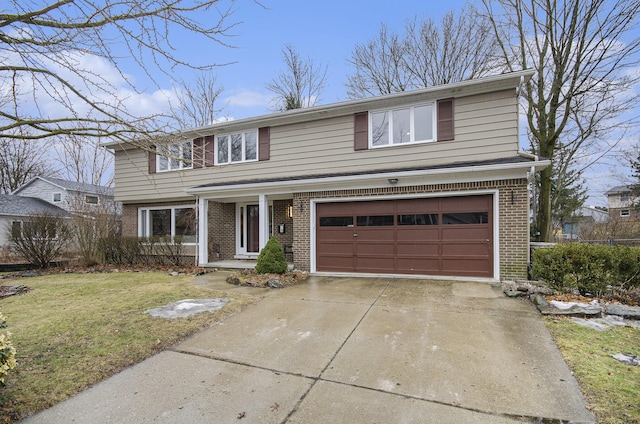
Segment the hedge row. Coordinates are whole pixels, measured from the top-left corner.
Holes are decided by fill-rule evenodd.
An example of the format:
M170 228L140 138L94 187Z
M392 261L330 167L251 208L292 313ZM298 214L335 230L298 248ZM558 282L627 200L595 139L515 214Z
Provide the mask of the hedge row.
M150 265L155 264L164 265L179 266L184 265L185 257L183 254L183 246L181 237L176 237L172 240L158 237L149 238L127 237L114 236L106 238L100 239L98 249L102 254L104 263L119 265L126 265L139 264Z
M568 243L534 250L532 260L532 278L545 280L551 288L561 291L571 291L578 290L581 295L600 295L610 290L618 288L628 289L640 287L640 247L602 245L581 243Z

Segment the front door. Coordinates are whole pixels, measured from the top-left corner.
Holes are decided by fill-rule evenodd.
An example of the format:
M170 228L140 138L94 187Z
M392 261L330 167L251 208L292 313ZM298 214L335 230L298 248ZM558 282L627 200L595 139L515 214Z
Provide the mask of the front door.
M247 237L247 253L259 253L259 205L247 205L247 227L246 231Z
M237 244L236 249L237 255L254 255L259 253L260 249L259 224L260 216L258 204L237 204L236 214L237 220ZM270 204L269 209L269 236L272 236L272 226L271 222L272 212L272 207Z

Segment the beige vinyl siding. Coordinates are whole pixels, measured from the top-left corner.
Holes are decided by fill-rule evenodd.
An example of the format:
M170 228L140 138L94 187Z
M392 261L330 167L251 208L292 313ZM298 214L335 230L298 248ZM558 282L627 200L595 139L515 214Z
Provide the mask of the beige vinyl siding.
M424 143L354 151L354 119L353 114L289 125L271 127L270 146L271 159L267 161L219 165L209 168L157 173L149 175L147 171L147 153L141 150L116 151L115 191L117 200L129 202L146 202L161 199L184 200L193 198L183 192L187 188L211 183L230 182L265 178L303 176L349 172L359 172L420 166L430 166L465 161L479 161L516 156L518 151L517 100L513 89L455 99L455 139L451 141Z

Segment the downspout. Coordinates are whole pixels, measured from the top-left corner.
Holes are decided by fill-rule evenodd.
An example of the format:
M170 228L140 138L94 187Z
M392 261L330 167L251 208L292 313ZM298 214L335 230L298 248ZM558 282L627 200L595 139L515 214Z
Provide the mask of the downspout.
M195 201L195 217L197 224L196 236L195 255L195 267L199 266L200 248L199 249L200 243L200 230L199 213L200 215L199 206L199 198L196 194Z

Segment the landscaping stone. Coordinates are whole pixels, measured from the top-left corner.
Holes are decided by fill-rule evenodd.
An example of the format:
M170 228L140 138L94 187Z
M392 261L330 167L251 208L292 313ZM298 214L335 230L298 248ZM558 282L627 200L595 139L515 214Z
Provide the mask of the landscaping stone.
M604 312L609 315L614 315L622 317L626 319L640 320L640 307L636 306L631 306L619 304L606 304L604 310Z
M563 316L585 318L598 318L602 316L602 311L600 307L592 306L582 306L574 305L567 309L560 309L556 307L538 308L543 315L556 316Z
M539 294L535 294L530 297L532 301L540 311L540 308L548 308L549 304L543 296Z
M627 365L634 366L640 366L640 357L635 355L629 354L618 353L618 354L611 355L613 358Z
M282 282L278 279L271 279L267 281L267 285L271 288L281 288L283 287Z
M40 275L36 272L25 272L20 275L23 277L37 277Z
M30 288L24 285L19 285L15 286L0 286L0 298L2 298L17 295L21 295L27 293L30 289Z
M525 292L518 290L504 290L505 295L508 297L520 297L526 295L526 292Z

